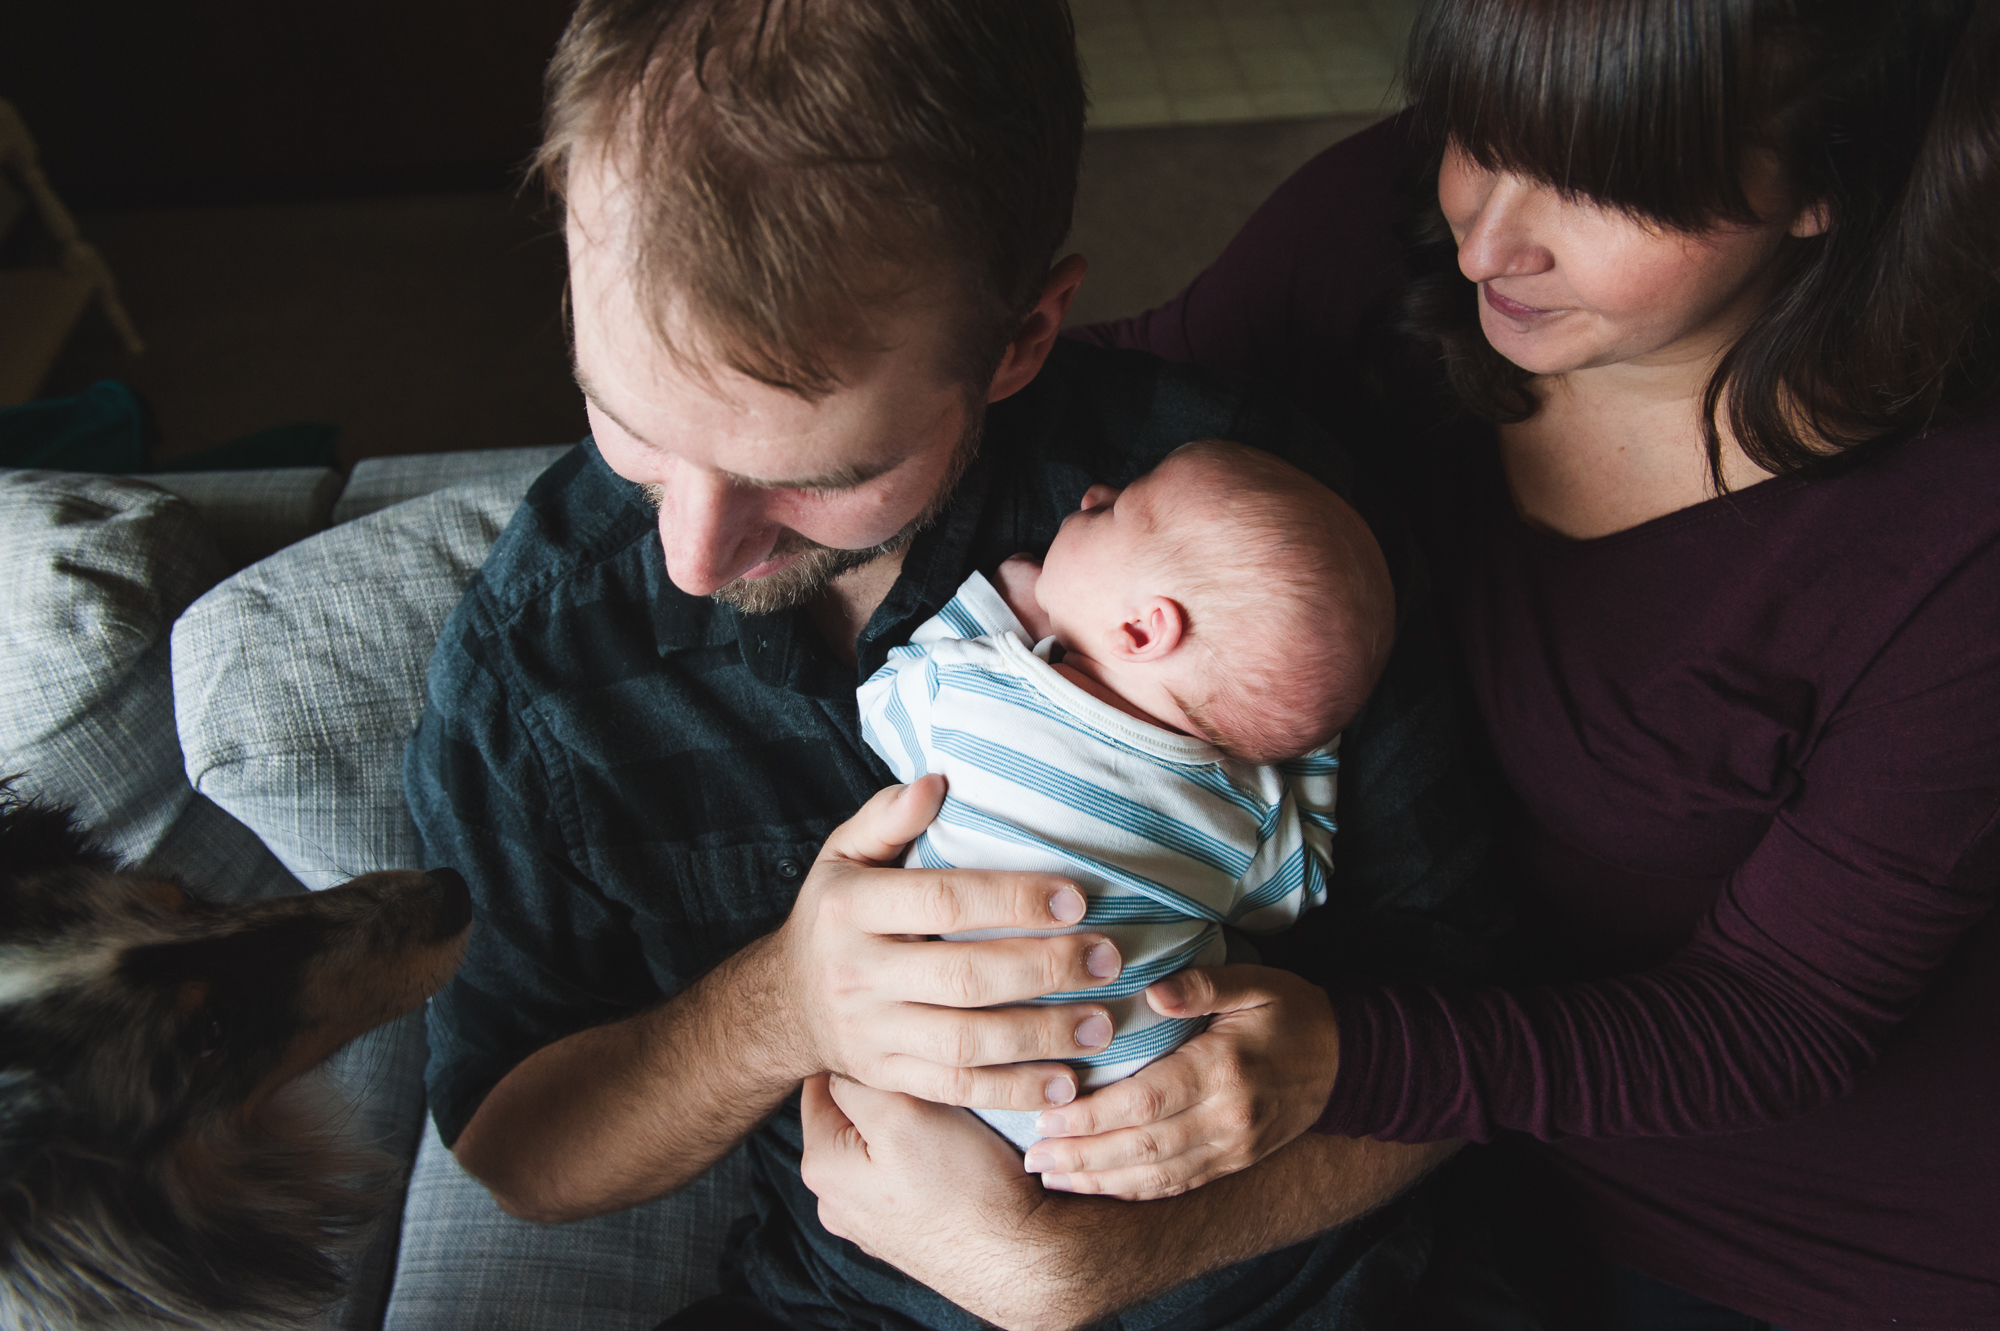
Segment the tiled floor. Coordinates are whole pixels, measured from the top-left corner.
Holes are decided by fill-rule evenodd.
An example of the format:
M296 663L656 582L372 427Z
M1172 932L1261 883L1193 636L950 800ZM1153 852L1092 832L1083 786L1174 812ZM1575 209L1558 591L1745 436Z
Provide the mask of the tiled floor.
M1203 124L1342 114L1381 115L1396 108L1395 68L1416 0L1072 0L1080 47L1092 93L1091 128Z

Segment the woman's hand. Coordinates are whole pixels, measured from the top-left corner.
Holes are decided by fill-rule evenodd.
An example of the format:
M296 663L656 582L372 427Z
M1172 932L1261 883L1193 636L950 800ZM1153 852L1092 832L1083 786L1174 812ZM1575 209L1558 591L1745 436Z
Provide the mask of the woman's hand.
M1339 1063L1339 1035L1330 1001L1321 989L1290 973L1258 965L1189 969L1151 985L1146 998L1155 1011L1175 1018L1213 1014L1208 1029L1133 1076L1040 1116L1037 1126L1046 1138L1029 1149L1024 1163L1049 1189L1141 1200L1175 1195L1254 1164L1298 1136L1320 1116L1331 1093Z

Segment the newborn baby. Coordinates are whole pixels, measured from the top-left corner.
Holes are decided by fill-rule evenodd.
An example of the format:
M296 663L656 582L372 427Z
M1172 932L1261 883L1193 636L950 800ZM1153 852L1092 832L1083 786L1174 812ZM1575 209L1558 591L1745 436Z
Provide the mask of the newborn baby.
M1078 929L1111 936L1125 963L1117 981L1086 993L1050 995L1039 1002L1103 1001L1114 1021L1109 1047L1073 1060L1086 1091L1128 1075L1196 1033L1202 1021L1160 1017L1143 1000L1147 985L1186 966L1222 964L1227 951L1222 925L1274 932L1326 897L1339 731L1357 712L1383 667L1393 638L1393 596L1384 560L1364 522L1340 497L1287 463L1242 445L1207 440L1184 446L1126 488L1092 486L1039 563L1019 555L999 566L997 588L976 572L859 691L864 737L904 782L943 771L949 792L935 823L908 850L908 865L1059 872L1079 883L1090 902ZM1037 1139L1031 1113L979 1111L1023 1150Z

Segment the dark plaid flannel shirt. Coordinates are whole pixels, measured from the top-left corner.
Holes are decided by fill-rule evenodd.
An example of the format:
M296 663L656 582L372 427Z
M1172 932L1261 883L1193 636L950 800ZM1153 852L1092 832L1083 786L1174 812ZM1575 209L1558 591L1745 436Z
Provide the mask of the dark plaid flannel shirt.
M1398 581L1401 638L1383 682L1343 739L1333 903L1263 946L1267 957L1330 987L1372 977L1468 979L1481 967L1497 920L1483 874L1489 824L1466 768L1422 574L1392 519L1360 494L1347 455L1279 398L1227 375L1062 341L1030 387L990 408L982 450L942 517L912 544L898 580L861 635L853 668L837 662L804 612L755 617L677 590L666 577L651 508L584 443L538 480L444 630L430 668L427 707L405 759L405 788L431 863L456 867L472 886L478 921L463 968L430 1006L429 1104L448 1144L502 1075L539 1046L659 1002L783 919L824 837L893 777L859 737L855 690L975 569L989 573L1015 551L1041 552L1091 483L1125 484L1190 439L1225 437L1278 452L1355 500L1376 526ZM799 1131L795 1100L751 1136L760 1189L758 1227L738 1245L739 1268L760 1297L808 1325L977 1326L965 1313L823 1230L798 1175ZM1341 1308L1385 1281L1406 1286L1421 1224L1393 1208L1362 1226L1207 1277L1120 1322L1129 1327L1319 1325L1301 1310Z

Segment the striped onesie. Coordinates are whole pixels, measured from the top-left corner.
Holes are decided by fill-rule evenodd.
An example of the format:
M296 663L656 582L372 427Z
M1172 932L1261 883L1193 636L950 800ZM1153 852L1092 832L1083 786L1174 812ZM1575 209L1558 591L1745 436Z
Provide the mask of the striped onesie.
M1112 1016L1115 1038L1105 1050L1072 1060L1085 1091L1128 1076L1197 1032L1205 1020L1162 1018L1146 1004L1142 991L1152 982L1187 966L1222 964L1227 950L1222 926L1275 933L1327 897L1339 741L1271 767L1238 763L1204 740L1170 731L1119 711L1060 675L1047 660L1054 638L1030 648L1026 631L988 580L976 573L858 691L863 737L905 783L941 771L950 786L939 817L908 850L907 865L1049 872L1071 877L1089 899L1085 919L1065 932L1098 930L1113 939L1125 964L1118 980L1089 992L1049 995L1038 1003L1103 1002ZM1035 1140L1033 1113L979 1110L982 1117L1023 1149ZM1028 932L992 929L950 938L987 938Z

